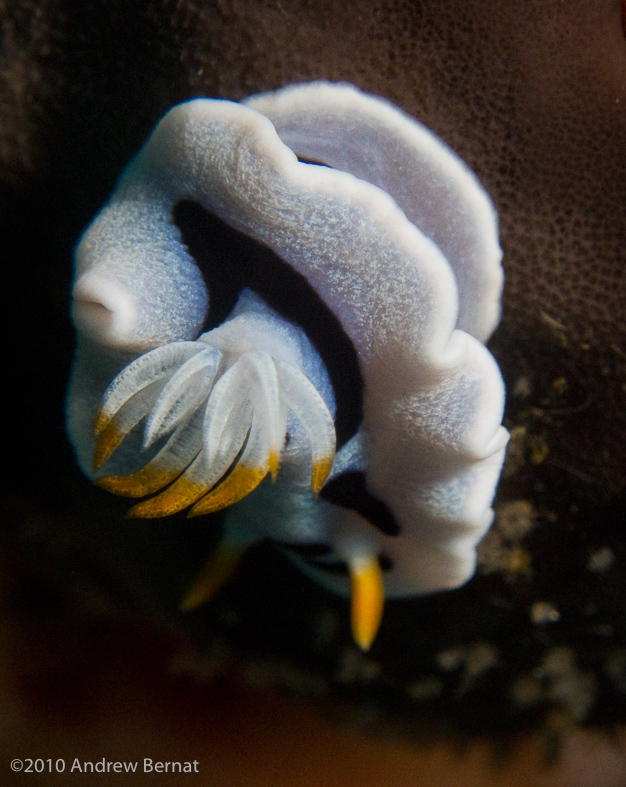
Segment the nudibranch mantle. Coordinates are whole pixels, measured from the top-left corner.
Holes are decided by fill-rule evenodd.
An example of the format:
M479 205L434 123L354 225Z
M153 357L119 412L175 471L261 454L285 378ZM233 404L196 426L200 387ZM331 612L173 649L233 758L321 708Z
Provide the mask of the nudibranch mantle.
M139 497L172 485L132 509L136 516L162 516L192 505L192 516L230 506L223 517L224 543L184 600L188 608L206 599L234 566L244 546L267 537L284 545L307 571L338 592L352 592L353 634L362 647L368 648L379 624L383 598L428 593L460 585L474 573L475 547L492 521L491 505L509 435L501 425L505 390L497 365L484 344L498 322L502 281L496 217L487 195L466 165L428 130L387 102L345 85L316 82L254 96L241 103L199 98L171 109L122 176L111 199L84 234L76 248L73 316L78 330L78 345L68 400L68 430L84 472L112 491ZM335 395L323 360L309 336L246 287L224 323L201 334L214 295L182 238L173 213L180 201L192 201L235 230L265 246L301 276L334 315L353 346L362 379L362 424L335 455ZM324 484L350 475L364 479L363 493L385 510L385 525L351 505L324 499ZM347 563L349 579L336 569Z

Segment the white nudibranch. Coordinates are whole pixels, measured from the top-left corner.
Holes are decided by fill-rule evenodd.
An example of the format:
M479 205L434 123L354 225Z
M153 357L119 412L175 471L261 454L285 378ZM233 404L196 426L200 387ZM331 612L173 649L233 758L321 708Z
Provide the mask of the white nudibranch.
M352 599L352 633L360 648L369 649L381 621L384 598L424 594L462 585L474 572L476 546L492 522L491 506L509 436L501 424L505 392L499 369L484 344L499 321L502 278L495 212L485 192L467 166L426 128L384 100L363 94L349 85L314 82L254 96L241 103L201 98L175 107L163 118L121 178L112 197L81 238L76 250L73 314L79 338L68 398L68 431L82 469L101 486L117 494L144 498L129 511L133 517L161 517L186 509L191 517L221 510L222 542L184 596L183 610L207 601L234 571L245 549L264 538L277 543L311 576ZM181 217L187 210L209 222L192 234ZM221 246L229 232L235 240L230 258Z

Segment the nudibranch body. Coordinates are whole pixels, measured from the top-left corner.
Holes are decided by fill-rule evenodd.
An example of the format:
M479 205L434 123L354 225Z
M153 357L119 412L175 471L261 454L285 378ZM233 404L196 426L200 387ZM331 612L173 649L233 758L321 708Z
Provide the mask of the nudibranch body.
M193 516L225 508L222 543L183 601L187 609L207 599L231 571L245 547L266 537L283 546L305 570L339 593L352 593L352 632L362 648L369 648L381 618L383 598L428 593L461 585L474 571L476 545L492 521L491 505L509 435L501 425L504 391L498 367L484 344L498 322L502 282L496 218L488 197L466 165L427 129L386 102L347 86L318 82L251 97L241 104L199 98L171 109L122 176L112 198L84 234L77 248L73 314L78 331L78 346L68 401L68 430L84 472L115 493L147 498L130 510L135 516L163 516L189 507ZM203 332L219 293L195 259L175 219L178 205L192 204L268 251L301 278L337 324L355 356L361 383L352 394L362 415L336 449L335 426L340 433L341 364L327 365L334 347L324 347L298 323L296 308L288 319L245 280L231 313L217 325ZM241 264L236 253L217 278L228 278Z

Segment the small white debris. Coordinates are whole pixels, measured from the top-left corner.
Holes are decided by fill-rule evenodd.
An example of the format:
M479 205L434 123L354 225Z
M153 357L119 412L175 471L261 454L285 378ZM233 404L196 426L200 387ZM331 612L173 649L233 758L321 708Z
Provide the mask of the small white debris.
M459 669L462 665L467 655L467 648L463 646L457 646L455 647L438 653L435 660L438 667L443 670L449 672Z
M499 572L505 575L507 579L513 579L519 576L526 575L531 571L531 556L528 550L519 544L523 538L532 531L536 524L536 513L531 503L526 500L516 500L497 506L494 525L477 547L477 563L480 572L484 574Z
M499 660L499 653L496 647L487 642L479 642L470 646L467 653L465 664L465 672L468 678L475 679L493 667L496 666Z
M590 554L587 563L587 570L600 573L605 571L611 567L615 560L615 554L610 547L603 547Z
M531 531L535 526L535 521L536 513L531 503L526 500L517 500L505 503L498 507L496 511L496 526L505 539L513 543L517 543Z
M467 692L482 675L490 669L496 666L499 660L499 652L494 646L487 642L479 642L471 645L467 650L462 678L458 687L457 692L460 696Z
M571 648L563 646L556 646L547 651L542 660L541 666L547 683L547 697L562 707L576 720L583 721L586 717L595 699L597 682L595 676L590 672L581 670L576 664L575 653Z
M514 383L512 391L512 396L520 398L525 398L529 396L532 392L532 386L530 381L527 376L521 376Z
M576 720L583 721L586 717L595 700L597 683L594 675L590 672L586 672L574 667L554 680L548 691L548 697L568 710Z
M575 663L575 655L572 649L564 646L558 646L552 648L545 653L541 663L541 668L544 674L551 677L555 677L563 675L571 671Z
M549 602L542 601L538 601L531 606L530 615L532 622L539 625L556 622L560 619L560 614L556 607Z
M527 707L547 699L554 703L550 724L561 728L586 719L596 698L597 680L593 672L580 669L577 665L574 650L564 646L557 646L546 651L539 665L529 674L521 676L512 683L510 689L510 696L513 703L521 707Z

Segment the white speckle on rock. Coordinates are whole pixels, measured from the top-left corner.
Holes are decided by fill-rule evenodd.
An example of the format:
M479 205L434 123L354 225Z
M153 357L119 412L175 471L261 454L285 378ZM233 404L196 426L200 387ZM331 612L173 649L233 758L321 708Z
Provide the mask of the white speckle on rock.
M530 609L530 616L533 623L540 625L556 622L560 619L560 614L557 608L552 603L544 601L538 601L533 603Z
M520 376L515 382L512 391L512 395L518 398L527 398L532 392L532 386L530 381L527 376Z
M477 563L479 571L484 574L500 572L510 579L520 575L527 575L531 569L531 556L529 551L519 543L536 525L536 513L531 503L525 500L518 500L505 503L496 508L495 524L478 546L477 551Z
M518 542L529 533L535 527L536 521L535 522L536 513L531 503L526 500L518 500L509 502L503 504L496 509L496 526L504 538L512 542Z
M444 651L442 651L436 655L436 663L439 668L447 672L451 672L460 668L465 660L467 653L467 647L459 645Z
M609 569L615 561L615 554L611 548L606 546L596 550L589 555L587 563L587 570L593 572L601 573Z
M541 663L541 668L544 674L553 677L562 675L570 671L573 667L575 663L575 655L571 648L563 646L558 646L552 648L545 653Z
M493 667L496 666L499 660L499 653L496 647L487 642L479 642L470 646L467 653L465 664L465 671L467 676L475 679Z
M596 677L590 672L573 667L568 671L555 678L548 690L548 697L568 710L576 720L583 721L587 716L595 700L597 684Z

